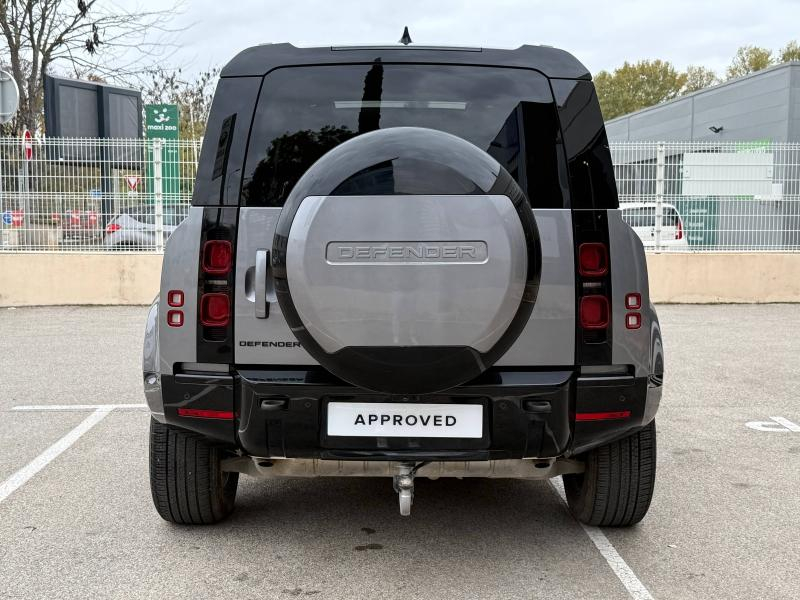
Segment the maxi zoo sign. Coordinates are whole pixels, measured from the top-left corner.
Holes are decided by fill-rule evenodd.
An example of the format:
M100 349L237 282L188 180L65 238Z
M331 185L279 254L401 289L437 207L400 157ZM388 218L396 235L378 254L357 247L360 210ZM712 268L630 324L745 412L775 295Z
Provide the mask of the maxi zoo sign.
M178 115L178 106L173 104L155 104L146 106L146 127L147 137L152 139L156 138L174 140L179 138Z

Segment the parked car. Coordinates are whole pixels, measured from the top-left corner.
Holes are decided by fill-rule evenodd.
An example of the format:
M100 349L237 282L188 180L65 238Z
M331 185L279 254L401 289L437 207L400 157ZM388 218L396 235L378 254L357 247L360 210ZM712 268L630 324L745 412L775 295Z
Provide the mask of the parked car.
M645 248L654 248L656 244L656 203L637 203L626 203L621 206L622 217L633 229L642 241ZM683 219L674 205L667 203L662 203L662 219L660 247L673 249L688 248L689 244L684 231Z
M596 93L587 69L569 53L549 47L523 46L515 50L414 47L306 48L274 44L251 48L235 57L222 71L210 115L189 215L168 239L163 260L161 290L147 317L143 364L144 392L151 412L149 461L152 498L159 515L172 523L199 524L218 522L233 510L239 474L260 477L381 476L392 478L403 516L410 514L416 477L562 478L570 511L584 524L627 527L645 517L654 490L656 457L655 415L661 398L664 364L659 322L649 296L644 246L621 216L607 139Z
M103 241L103 245L109 248L123 250L153 248L157 245L157 231L154 205L143 205L124 210L107 224ZM186 216L188 208L182 205L163 205L163 228L162 233L164 242Z
M62 218L56 213L52 215L52 220L60 224L62 231L62 244L67 245L93 245L100 241L102 234L102 229L100 225L99 214L94 210L87 210L67 209Z

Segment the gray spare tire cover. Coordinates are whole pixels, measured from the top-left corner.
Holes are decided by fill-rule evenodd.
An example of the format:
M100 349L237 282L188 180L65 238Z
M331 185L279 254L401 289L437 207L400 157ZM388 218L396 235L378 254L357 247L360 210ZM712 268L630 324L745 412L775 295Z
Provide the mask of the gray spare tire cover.
M530 204L512 176L488 154L461 138L431 129L402 127L375 131L355 137L327 152L307 171L291 191L278 221L271 257L279 307L302 347L331 373L359 387L390 394L420 394L441 391L472 380L494 364L515 341L529 319L537 294L541 264L538 232Z

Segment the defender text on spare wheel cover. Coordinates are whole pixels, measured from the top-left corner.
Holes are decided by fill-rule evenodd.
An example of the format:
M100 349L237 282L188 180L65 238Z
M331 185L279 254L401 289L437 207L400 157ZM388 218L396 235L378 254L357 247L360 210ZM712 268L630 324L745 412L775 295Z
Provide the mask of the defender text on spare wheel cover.
M286 202L277 225L272 257L277 297L288 323L304 348L328 370L355 385L382 392L412 394L435 392L469 381L493 365L516 340L534 308L541 267L538 234L530 204L512 177L492 157L459 137L429 129L400 127L363 134L334 148L315 163L296 184ZM414 195L394 195L379 175L387 161L413 161L420 192Z

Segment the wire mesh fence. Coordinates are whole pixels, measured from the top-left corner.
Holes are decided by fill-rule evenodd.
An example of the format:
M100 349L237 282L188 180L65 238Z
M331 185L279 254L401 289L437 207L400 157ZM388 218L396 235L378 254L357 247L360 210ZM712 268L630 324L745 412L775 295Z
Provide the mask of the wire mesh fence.
M759 142L663 142L622 142L611 145L622 215L640 236L647 248L662 251L755 251L800 252L800 144Z
M21 138L0 138L0 252L91 251L162 251L166 239L188 212L200 148L200 140L96 139L69 139L49 138L33 141L29 157ZM757 142L622 142L610 144L623 217L641 238L647 250L666 252L765 251L800 252L800 144Z
M99 139L35 139L27 149L20 138L0 138L0 252L161 250L165 240L188 212L201 142L193 140Z

